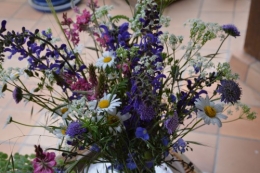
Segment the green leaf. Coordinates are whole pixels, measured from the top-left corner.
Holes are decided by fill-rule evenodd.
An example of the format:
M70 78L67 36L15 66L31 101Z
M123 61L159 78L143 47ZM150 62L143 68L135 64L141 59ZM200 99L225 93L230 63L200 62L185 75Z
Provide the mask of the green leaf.
M4 84L3 89L2 87L2 92L5 92L7 89L7 84Z
M129 23L129 18L127 16L123 15L115 15L117 16L113 16L111 19L112 22L116 22L116 23L120 21L120 19L124 19L128 21Z
M97 51L99 50L94 47L84 47L91 50Z
M27 69L23 71L30 77L33 77L34 76L32 71L31 71Z
M185 141L188 143L197 145L209 147L208 145L205 145L198 142L190 141Z

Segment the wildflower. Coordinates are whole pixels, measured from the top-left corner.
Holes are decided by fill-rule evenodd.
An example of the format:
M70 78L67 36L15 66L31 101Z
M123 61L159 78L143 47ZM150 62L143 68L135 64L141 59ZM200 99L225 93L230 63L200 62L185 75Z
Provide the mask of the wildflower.
M199 110L198 113L198 117L204 119L205 124L210 124L210 123L214 124L216 123L220 128L222 125L222 124L220 120L222 117L222 119L226 119L228 117L220 113L223 111L223 106L219 104L217 104L215 105L212 101L211 103L207 94L205 99L200 97L199 99L196 99L195 104L196 108L200 109Z
M21 88L19 87L15 87L15 89L13 91L13 97L14 99L17 104L21 101L23 97L23 93Z
M137 166L134 160L133 155L134 154L129 153L128 156L126 165L128 169L133 170L137 168Z
M136 137L139 138L143 139L144 140L149 140L149 134L148 134L146 129L141 127L137 127L135 134Z
M113 52L105 51L107 52L104 52L102 57L100 57L97 61L96 66L100 67L104 69L108 66L109 67L113 66L114 64L115 57Z
M53 167L56 165L55 157L55 153L53 152L43 152L42 148L38 145L38 146L35 145L36 158L32 161L33 166L34 170L34 173L54 173Z
M97 144L93 144L90 148L90 150L96 152L100 152L100 149L98 145Z
M240 33L235 25L229 24L225 25L223 25L222 28L225 32L226 33L234 37L239 36L240 36Z
M131 116L132 115L128 113L121 115L121 112L116 113L118 114L112 114L114 115L109 114L107 117L107 124L112 127L109 128L110 130L111 131L117 130L115 131L120 132L122 131L122 126L124 121L128 120Z
M68 126L67 131L66 129L66 134L73 138L83 134L84 133L88 132L87 131L87 129L83 127L81 123L79 122L71 122Z
M172 94L171 94L169 98L170 102L174 102L172 103L176 102L176 96Z
M12 117L9 115L6 120L6 122L3 128L3 129L9 124L12 122Z
M176 112L175 112L173 116L167 119L164 123L164 127L167 129L169 134L172 134L177 128L179 124L178 116Z
M100 101L95 100L91 102L89 102L89 109L94 109L97 105L97 109L100 111L106 111L110 113L113 112L111 113L115 112L115 108L121 105L120 99L115 99L116 97L116 95L107 94L107 96L105 93L104 97L99 100Z
M232 80L221 80L221 85L218 86L217 92L221 94L221 101L222 101L226 103L230 103L234 104L235 103L239 100L240 100L241 93L241 89L237 83Z
M172 146L175 152L181 151L179 152L183 153L185 152L185 148L187 145L185 141L181 138L180 138L172 145L174 146Z
M117 72L112 72L108 74L108 79L111 80L119 78L119 76Z
M20 75L20 73L18 72L12 72L10 75L10 79L13 81L15 81Z
M66 133L67 127L66 123L60 123L60 128L54 130L53 133L55 135L59 138L61 139L66 136Z
M145 104L146 103L141 102L139 105L138 109L137 110L138 114L139 112L140 118L140 119L146 121L153 119L155 115L154 108L153 106Z

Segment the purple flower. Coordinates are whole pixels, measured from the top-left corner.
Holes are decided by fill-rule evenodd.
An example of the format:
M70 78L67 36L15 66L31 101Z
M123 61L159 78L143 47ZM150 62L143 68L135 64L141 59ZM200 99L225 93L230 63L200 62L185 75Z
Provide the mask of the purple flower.
M53 152L43 152L42 148L38 145L39 146L35 146L36 158L32 161L34 172L35 173L54 173L53 167L56 166L55 155L55 153Z
M131 162L127 162L126 165L128 169L133 170L137 168L137 166L135 162L133 161L129 161Z
M226 33L234 37L239 36L240 36L240 32L238 31L237 27L232 24L226 24L228 25L223 25L222 28L225 32Z
M234 104L235 103L239 100L240 100L241 92L242 94L241 89L237 83L232 80L221 80L221 85L218 86L217 92L221 94L221 101L224 101L226 103L230 103Z
M185 141L181 138L180 138L172 145L174 146L172 146L175 152L181 151L179 152L183 153L185 152L185 149L187 145Z
M5 31L6 31L6 25L7 21L5 20L4 19L1 23L1 27L0 32L1 33Z
M15 89L13 91L13 97L15 101L17 104L21 101L23 97L22 93L22 89L19 87L15 87Z
M92 151L96 152L100 152L100 149L98 145L97 144L93 144L90 149Z
M87 129L85 127L84 128L80 122L71 122L68 126L67 131L66 129L66 134L73 138L74 137L81 135L82 135L82 134L87 132Z
M133 155L135 154L129 153L128 156L126 165L128 169L133 170L137 168L137 166L134 160Z
M148 134L146 129L141 127L137 127L135 134L136 137L139 138L143 139L144 140L149 140L149 134Z
M146 104L142 102L141 103L137 111L140 115L140 119L146 121L148 121L154 118L155 114L153 106L149 106Z
M169 134L172 134L177 128L179 124L178 116L176 112L175 112L173 116L167 119L164 123L164 127L167 129Z
M170 100L170 102L176 102L176 95L175 97L172 93L169 98Z

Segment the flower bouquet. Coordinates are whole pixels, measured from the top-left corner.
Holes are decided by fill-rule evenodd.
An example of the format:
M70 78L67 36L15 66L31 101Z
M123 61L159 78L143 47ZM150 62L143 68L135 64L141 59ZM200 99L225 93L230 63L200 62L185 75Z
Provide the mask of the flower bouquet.
M255 114L247 106L239 102L241 94L241 89L236 81L238 74L232 74L228 63L212 63L223 43L229 36L235 37L241 35L234 25L227 25L221 26L215 23L206 23L198 19L188 20L186 24L190 29L190 36L188 44L183 46L183 37L161 31L161 28L169 26L170 19L161 14L157 4L152 0L142 0L137 3L132 17L121 15L110 16L109 12L114 7L106 5L98 7L97 1L90 0L87 4L88 8L81 11L77 7L73 7L77 15L75 22L64 13L60 23L57 19L67 40L67 45L53 36L51 30L35 31L30 31L23 27L21 32L7 31L7 22L2 20L0 32L0 53L1 61L17 58L21 61L27 61L28 65L23 68L11 68L5 69L3 62L0 69L0 96L3 97L5 92L12 92L15 103L28 102L33 102L42 108L49 120L45 126L37 126L45 129L61 140L57 148L49 148L44 151L39 145L35 146L36 157L32 162L34 173L83 171L88 172L94 165L102 163L105 168L104 172L112 171L125 172L155 172L160 165L168 166L168 171L176 169L172 163L181 161L168 155L172 152L183 153L191 149L188 145L193 141L186 141L185 136L190 132L204 125L212 124L221 127L223 120L227 119L231 111L223 111L234 105L244 111L239 118L255 119ZM201 56L200 51L205 44L212 39L220 39L220 45L215 52L207 56ZM92 63L87 63L81 52L83 48L95 53L97 59ZM82 46L80 33L87 35L92 39L95 46L91 47ZM37 87L30 91L23 81L27 78L37 81ZM23 124L9 117L6 124L14 123ZM183 51L183 56L177 58L176 51ZM209 87L214 89L213 93L206 92ZM56 158L55 151L60 152L60 156ZM187 119L191 120L189 124L183 124Z

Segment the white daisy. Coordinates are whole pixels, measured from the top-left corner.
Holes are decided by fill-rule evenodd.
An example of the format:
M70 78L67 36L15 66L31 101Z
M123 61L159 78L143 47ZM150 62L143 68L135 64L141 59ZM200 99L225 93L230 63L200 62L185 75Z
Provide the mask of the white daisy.
M131 116L131 114L127 113L123 115L122 116L121 112L116 113L118 114L111 114L107 115L107 124L110 126L109 129L111 132L121 132L123 127L125 126L122 126L124 121L128 120Z
M115 99L116 97L116 93L115 95L109 94L105 94L104 97L99 100L100 101L95 100L88 103L89 108L90 110L94 110L96 109L103 112L104 111L109 112L107 113L115 112L116 108L117 107L121 105L120 99Z
M96 66L100 67L104 69L108 66L110 67L114 65L114 63L115 57L113 52L105 51L107 52L104 52L102 57L100 57L97 61Z
M3 129L9 124L12 122L12 117L9 115L6 120L6 122L3 128Z
M64 123L60 123L60 127L59 128L54 130L53 133L53 134L59 138L60 139L61 139L66 136L67 125Z
M212 102L210 102L208 95L207 95L205 99L200 97L200 98L195 101L195 106L199 109L198 112L198 117L204 119L205 124L211 124L209 123L216 124L220 127L222 126L222 123L220 119L227 119L227 116L226 116L222 114L223 108L224 107L220 104L216 104Z

